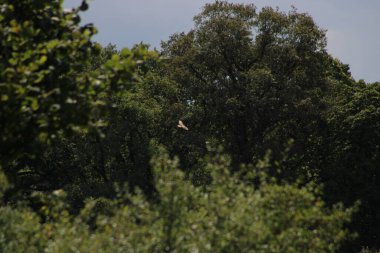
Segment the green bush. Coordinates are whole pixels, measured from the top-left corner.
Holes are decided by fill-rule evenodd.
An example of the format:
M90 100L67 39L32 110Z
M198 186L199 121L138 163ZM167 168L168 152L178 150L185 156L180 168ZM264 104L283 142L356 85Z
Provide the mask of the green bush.
M171 159L164 153L155 158L152 164L158 196L157 201L148 201L140 191L135 194L121 191L120 197L115 200L90 200L78 216L68 214L63 200L64 194L61 190L49 195L37 195L41 204L37 215L25 209L13 209L6 207L0 208L0 225L1 252L31 252L35 251L54 252L335 252L348 235L343 226L350 220L352 209L344 209L339 205L327 209L319 196L318 189L310 185L302 186L295 184L282 184L267 176L262 170L254 169L242 180L242 175L230 173L229 157L217 155L209 159L205 167L212 177L212 183L203 187L195 187L178 167L178 161Z

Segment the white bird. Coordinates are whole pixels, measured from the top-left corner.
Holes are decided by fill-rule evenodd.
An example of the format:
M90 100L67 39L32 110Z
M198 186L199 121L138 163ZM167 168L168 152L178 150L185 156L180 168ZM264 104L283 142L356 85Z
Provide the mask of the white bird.
M178 123L177 127L180 128L181 128L187 131L189 130L180 119L178 122Z

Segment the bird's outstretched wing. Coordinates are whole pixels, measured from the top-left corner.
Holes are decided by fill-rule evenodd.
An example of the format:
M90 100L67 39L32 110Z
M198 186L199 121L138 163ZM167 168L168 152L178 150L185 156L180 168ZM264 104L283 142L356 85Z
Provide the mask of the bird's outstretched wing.
M187 131L189 130L180 119L178 122L178 123L177 127L180 128L181 128Z

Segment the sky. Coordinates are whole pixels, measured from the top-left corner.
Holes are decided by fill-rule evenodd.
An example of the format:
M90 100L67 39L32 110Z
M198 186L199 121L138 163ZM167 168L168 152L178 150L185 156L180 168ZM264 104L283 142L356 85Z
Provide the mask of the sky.
M260 9L265 6L279 7L281 11L289 11L291 6L295 6L299 12L306 12L311 15L319 27L326 29L328 42L327 49L329 53L343 62L350 65L351 73L356 80L363 79L367 82L380 81L380 0L253 0L231 0L228 2L243 3L253 3ZM150 44L152 48L159 48L161 40L166 40L174 33L188 31L193 27L193 17L201 12L203 4L215 2L212 0L90 0L90 9L81 15L83 23L93 23L98 29L98 33L93 39L104 45L110 43L114 44L119 48L130 47L137 43L142 42ZM65 9L80 5L81 0L64 0Z

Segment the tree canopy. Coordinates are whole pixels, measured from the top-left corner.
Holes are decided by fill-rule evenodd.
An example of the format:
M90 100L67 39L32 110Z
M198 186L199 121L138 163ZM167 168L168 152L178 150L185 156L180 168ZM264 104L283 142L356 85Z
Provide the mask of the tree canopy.
M310 15L293 9L286 13L268 6L258 10L254 4L238 4L220 1L205 5L200 13L194 17L194 26L190 31L174 34L164 41L160 50L151 50L144 43L120 50L113 44L102 46L92 40L96 30L92 25L82 25L79 15L89 7L85 0L77 9L63 10L61 1L0 0L0 252L246 252L366 252L379 249L380 207L379 191L380 95L379 83L367 83L353 79L347 65L332 57L326 50L326 31L318 26Z

